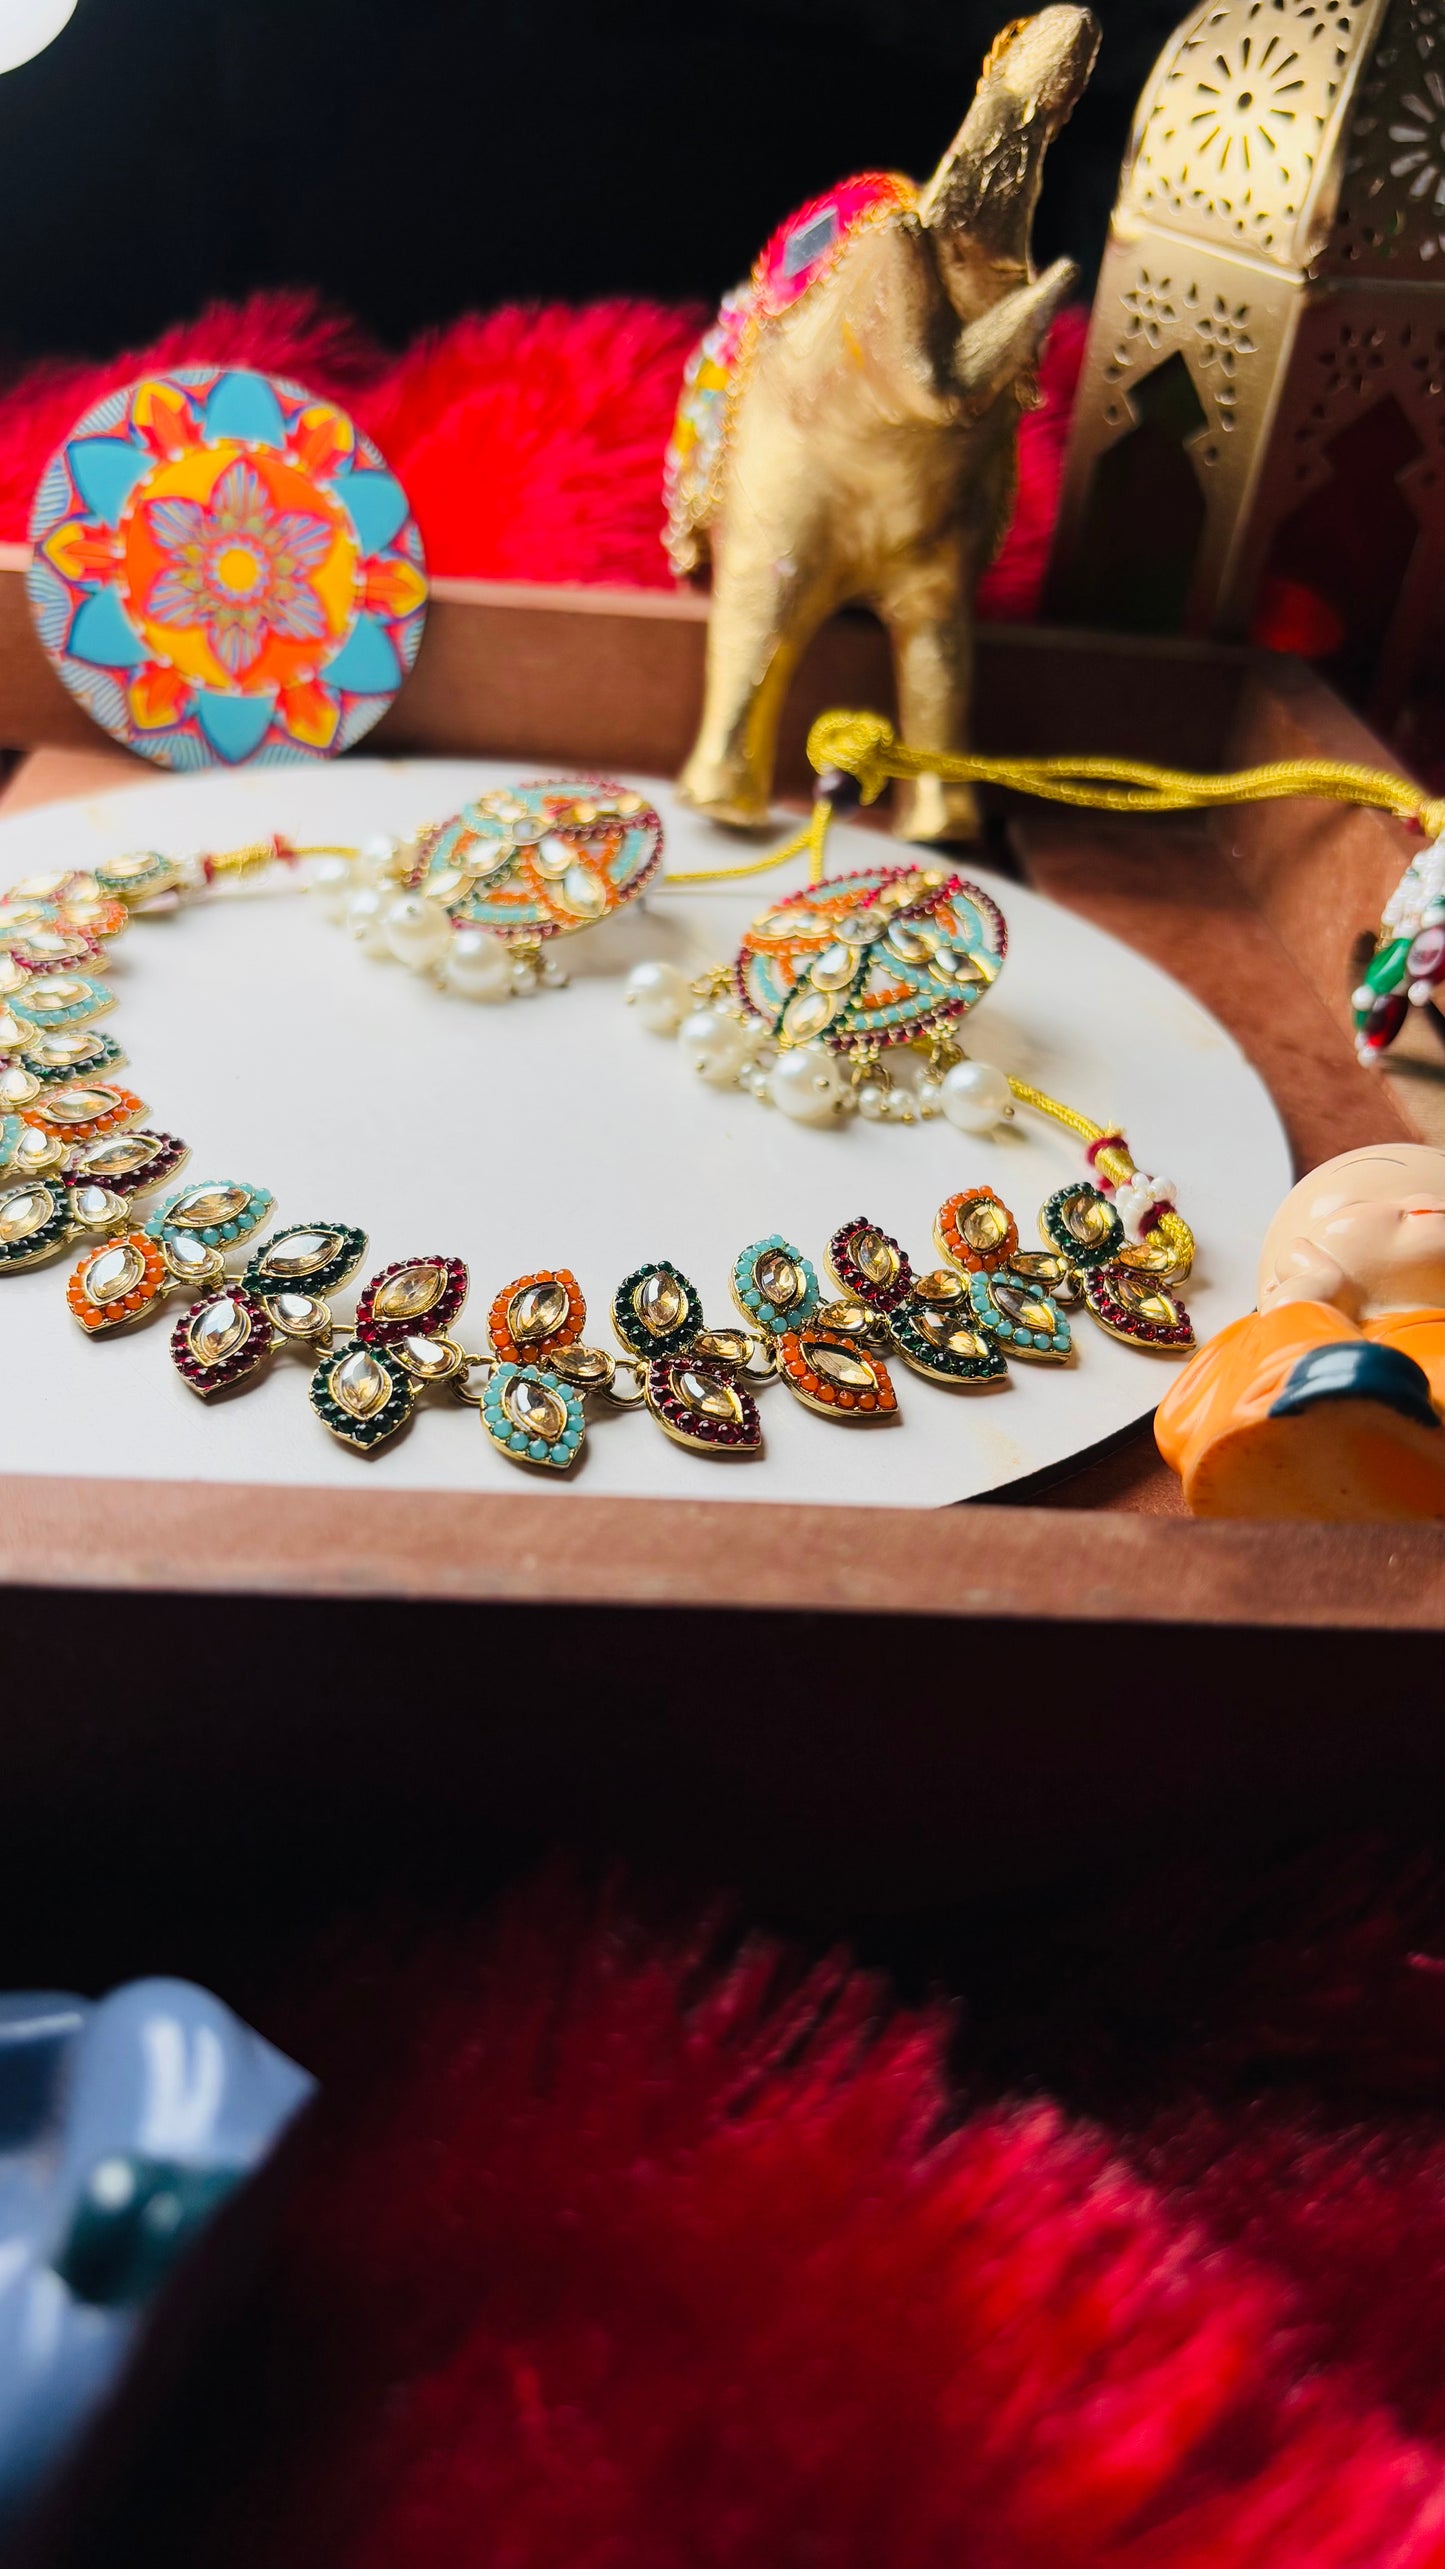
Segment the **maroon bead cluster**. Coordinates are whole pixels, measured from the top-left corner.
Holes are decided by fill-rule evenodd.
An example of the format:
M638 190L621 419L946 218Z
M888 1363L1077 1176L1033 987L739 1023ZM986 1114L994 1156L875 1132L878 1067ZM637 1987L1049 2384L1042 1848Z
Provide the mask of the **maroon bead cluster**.
M26 950L24 939L19 939L7 949L9 958L21 972L36 978L86 970L100 958L102 948L99 940L72 927L68 932L75 938L74 946L58 954L40 956Z
M205 1399L248 1376L267 1357L273 1344L272 1326L260 1303L246 1289L229 1284L191 1305L174 1325L169 1342L172 1361L190 1387ZM246 1312L250 1325L246 1338L234 1352L217 1364L203 1365L194 1354L190 1342L190 1328L214 1301L229 1300Z
M181 1165L188 1153L189 1145L176 1137L159 1131L139 1130L127 1135L128 1140L152 1143L155 1147L150 1157L132 1169L111 1174L103 1172L94 1178L84 1170L72 1172L70 1182L74 1184L100 1183L122 1198L149 1189L161 1183Z
M743 1414L739 1420L712 1419L701 1414L673 1390L673 1377L680 1367L726 1384L729 1378L685 1356L654 1358L648 1369L649 1402L660 1418L695 1443L746 1451L756 1451L761 1445L761 1428L757 1407L750 1395L733 1384Z
M843 1291L876 1310L889 1313L897 1309L913 1294L914 1276L910 1261L897 1242L868 1217L858 1217L844 1224L829 1240L828 1261ZM899 1259L898 1273L890 1284L882 1285L866 1274L857 1262L853 1247L861 1233L875 1232Z
M1193 1326L1186 1311L1172 1296L1168 1297L1178 1316L1170 1325L1151 1321L1140 1313L1120 1290L1121 1279L1129 1281L1128 1272L1115 1265L1098 1269L1088 1276L1086 1289L1089 1306L1100 1320L1138 1342L1173 1349L1192 1347L1194 1343Z
M383 1346L414 1335L434 1336L448 1328L459 1312L469 1289L469 1270L460 1259L428 1254L398 1259L367 1281L358 1303L353 1334L371 1345ZM395 1318L373 1317L374 1300L388 1282L406 1270L422 1265L440 1271L445 1279L440 1297L420 1314Z

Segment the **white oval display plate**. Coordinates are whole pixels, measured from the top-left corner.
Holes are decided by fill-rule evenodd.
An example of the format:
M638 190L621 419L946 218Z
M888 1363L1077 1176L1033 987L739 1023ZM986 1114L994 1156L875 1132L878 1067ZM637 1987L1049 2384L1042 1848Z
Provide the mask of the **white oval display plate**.
M365 1274L408 1254L448 1252L469 1262L473 1289L456 1334L477 1348L494 1291L519 1273L567 1265L588 1296L588 1338L610 1346L609 1296L625 1273L660 1256L694 1279L710 1319L732 1319L727 1277L742 1246L778 1230L818 1261L833 1229L866 1213L928 1265L935 1208L957 1188L988 1182L1011 1204L1029 1246L1043 1199L1084 1165L1071 1136L1023 1110L996 1141L930 1123L800 1128L742 1092L704 1087L669 1041L648 1035L622 1001L627 968L648 953L697 968L730 955L744 926L774 894L805 879L802 863L734 888L652 894L601 928L553 948L573 974L571 987L491 1007L452 1000L399 966L371 961L289 881L268 877L167 919L137 920L111 952L115 1031L151 1120L190 1142L187 1177L246 1178L275 1192L278 1221L341 1219L370 1233ZM962 1501L1063 1463L1150 1413L1174 1364L1114 1343L1080 1311L1071 1368L1013 1365L1005 1390L949 1393L894 1365L900 1417L867 1428L819 1420L776 1384L762 1395L765 1453L755 1460L709 1459L678 1449L646 1417L597 1415L573 1475L525 1475L492 1448L477 1417L434 1395L405 1435L366 1462L335 1445L309 1410L304 1361L284 1354L251 1387L206 1410L169 1365L166 1320L88 1344L66 1309L66 1262L0 1281L0 1470L230 1482L550 1491L906 1506ZM1126 1133L1142 1166L1172 1175L1201 1251L1185 1293L1201 1338L1253 1307L1257 1243L1292 1176L1286 1142L1270 1096L1229 1035L1178 985L1118 941L962 857L1006 910L1011 944L999 985L967 1020L968 1049ZM0 882L150 846L175 854L235 846L278 831L298 841L347 841L440 818L481 789L545 766L349 759L341 764L158 780L0 821ZM746 862L757 851L678 808L668 787L634 777L659 804L674 869ZM876 863L887 841L840 825L831 838L830 871Z

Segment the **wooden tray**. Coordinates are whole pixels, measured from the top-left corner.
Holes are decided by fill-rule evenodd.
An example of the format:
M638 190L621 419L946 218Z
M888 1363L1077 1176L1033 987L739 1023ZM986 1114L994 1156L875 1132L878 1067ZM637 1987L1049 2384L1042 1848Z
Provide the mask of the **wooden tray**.
M938 1513L569 1501L564 1528L544 1495L433 1499L372 1486L328 1494L0 1477L0 1561L12 1653L63 1631L69 1668L115 1668L104 1687L50 1685L39 1708L8 1692L5 1803L27 1821L10 1880L54 1980L57 1920L113 1949L129 1916L146 1952L157 1922L201 1961L215 1901L234 1900L242 1850L307 1901L361 1892L385 1853L464 1876L481 1843L575 1842L679 1859L689 1875L737 1880L782 1915L952 1897L960 1882L1035 1876L1143 1840L1407 1815L1438 1776L1438 1730L1426 1713L1438 1618L1440 1539L1435 1529L1193 1525L1143 1431L1044 1488ZM1272 1088L1302 1166L1352 1145L1429 1128L1440 1104L1434 1064L1407 1060L1387 1082L1358 1068L1350 1039L1351 954L1407 860L1407 833L1380 815L1300 802L1164 823L1014 808L1007 827L1020 874L1173 971L1228 1025ZM692 597L439 582L417 672L374 740L395 752L500 754L671 773L687 748L699 701L706 608ZM996 627L981 635L978 737L997 749L1104 749L1211 767L1312 753L1390 763L1383 746L1299 663L1191 644ZM111 786L132 762L100 745L37 651L19 587L23 553L0 548L0 743L17 752L3 807ZM799 675L784 743L783 784L802 788L805 725L824 704L888 704L881 635L861 616L831 626ZM158 1671L205 1667L205 1683L168 1687Z

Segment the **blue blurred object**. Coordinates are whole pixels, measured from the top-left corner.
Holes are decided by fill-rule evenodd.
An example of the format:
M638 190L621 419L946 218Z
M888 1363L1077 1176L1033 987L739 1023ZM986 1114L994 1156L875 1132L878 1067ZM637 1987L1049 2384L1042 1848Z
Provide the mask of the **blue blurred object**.
M214 2213L266 2164L314 2090L312 2078L252 2032L205 1990L182 1981L155 1979L128 1984L97 2003L51 1992L0 1996L0 2537L59 2470L120 2385L157 2294L198 2241Z

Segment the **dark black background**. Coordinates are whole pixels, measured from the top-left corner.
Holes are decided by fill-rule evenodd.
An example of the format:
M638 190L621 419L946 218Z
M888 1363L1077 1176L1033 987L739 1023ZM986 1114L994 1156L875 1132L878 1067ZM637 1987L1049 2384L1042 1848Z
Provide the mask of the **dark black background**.
M106 357L196 313L207 301L281 283L314 285L393 345L423 325L514 298L584 299L613 292L710 300L742 274L773 225L805 196L856 169L883 165L926 176L955 128L1008 0L739 0L711 9L692 0L179 0L84 0L47 52L0 79L0 365L51 353ZM1089 95L1052 154L1036 244L1041 260L1067 251L1093 280L1134 102L1184 0L1097 0L1105 38Z

